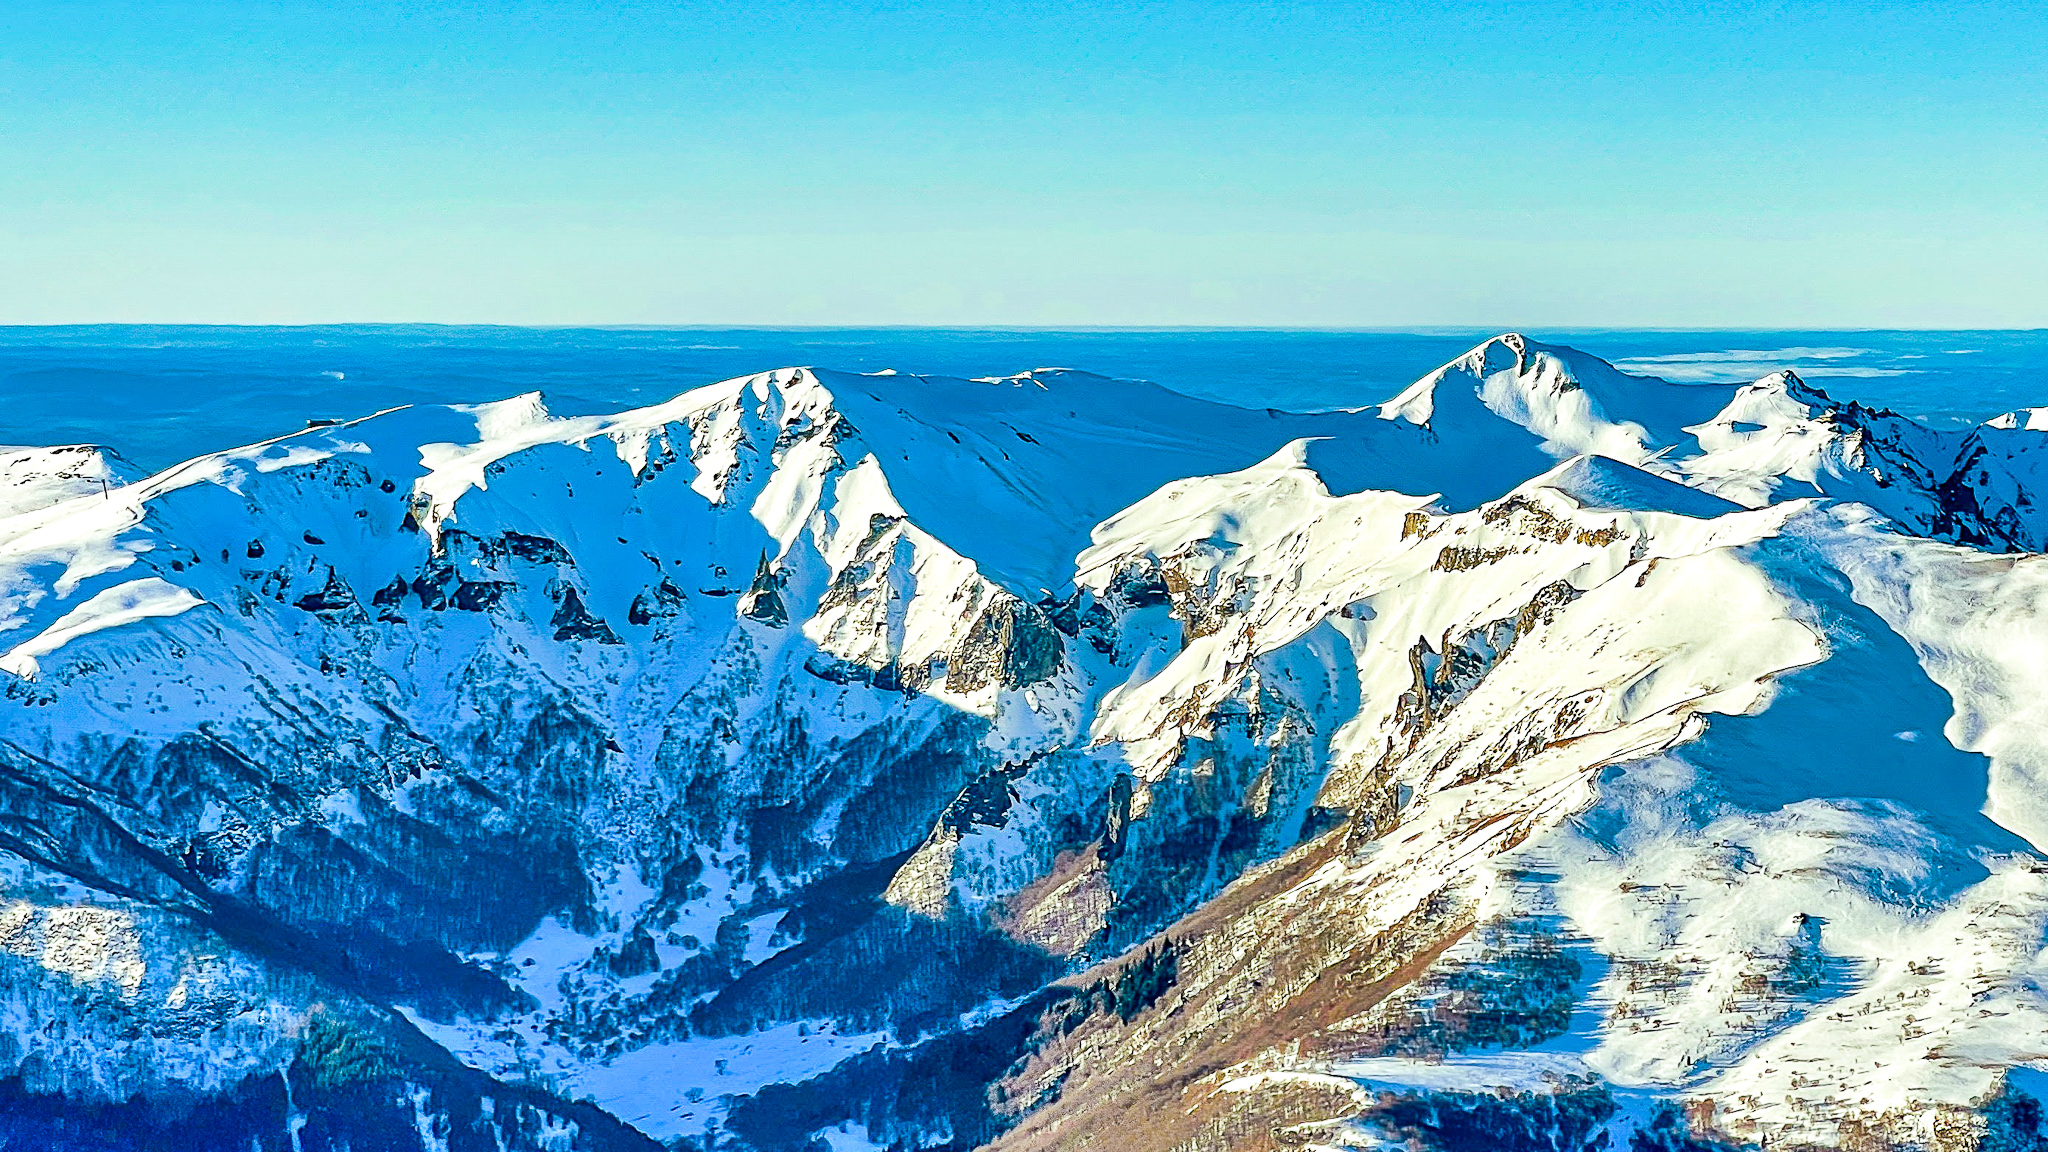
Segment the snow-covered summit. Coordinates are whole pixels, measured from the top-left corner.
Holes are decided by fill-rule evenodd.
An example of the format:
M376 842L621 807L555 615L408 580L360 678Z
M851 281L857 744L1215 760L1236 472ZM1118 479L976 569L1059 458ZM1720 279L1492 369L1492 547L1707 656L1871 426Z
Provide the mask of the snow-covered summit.
M27 513L76 497L103 494L111 487L126 484L139 476L141 472L109 450L92 444L51 447L0 447L0 476L4 476L6 487L0 490L0 519Z
M1940 430L1852 400L1842 403L1785 369L1744 385L1676 384L1623 372L1575 350L1544 345L1511 333L1487 340L1377 408L1382 420L1418 427L1460 459L1490 462L1521 447L1516 434L1536 437L1543 450L1557 459L1583 453L1611 458L1749 506L1820 495L1867 504L1921 534L2004 550L2033 551L2048 547L2048 528L2036 491L2043 483L2037 458L2046 442L2031 409L2003 415L1972 429Z
M1440 435L1471 434L1470 424L1484 420L1473 404L1542 438L1545 448L1555 454L1597 453L1638 466L1682 440L1685 427L1705 419L1726 402L1727 388L1713 385L1680 385L1624 373L1605 362L1572 349L1534 342L1514 332L1489 339L1378 407L1382 418L1430 426Z

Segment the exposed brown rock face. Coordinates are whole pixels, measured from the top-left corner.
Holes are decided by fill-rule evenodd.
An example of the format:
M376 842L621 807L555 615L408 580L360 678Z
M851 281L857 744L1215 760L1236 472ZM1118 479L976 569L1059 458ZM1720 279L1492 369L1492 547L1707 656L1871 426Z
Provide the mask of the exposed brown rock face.
M1374 1048L1370 1013L1427 969L1431 961L1471 929L1469 915L1449 892L1401 922L1378 931L1361 930L1356 917L1291 908L1296 886L1331 859L1336 840L1330 837L1249 875L1174 929L1175 980L1150 1006L1127 1020L1110 1012L1094 1016L1032 1053L1002 1084L1008 1099L1045 1100L993 1146L1000 1149L1169 1149L1181 1147L1238 1147L1240 1139L1271 1140L1274 1128L1347 1117L1357 1110L1351 1093L1291 1086L1274 1095L1226 1091L1225 1086L1282 1049L1306 1059L1347 1057Z
M985 605L948 661L948 684L959 692L974 692L996 683L1006 688L1019 688L1045 680L1058 671L1064 651L1064 641L1040 608L1005 594Z

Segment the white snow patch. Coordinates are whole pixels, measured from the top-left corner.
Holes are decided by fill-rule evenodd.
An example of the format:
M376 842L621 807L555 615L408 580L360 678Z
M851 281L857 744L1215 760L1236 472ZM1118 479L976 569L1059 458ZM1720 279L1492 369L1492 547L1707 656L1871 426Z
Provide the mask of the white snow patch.
M35 636L14 646L0 657L0 668L24 679L34 679L39 671L39 660L81 637L146 619L179 615L205 602L190 590L155 577L148 577L107 588L57 619Z

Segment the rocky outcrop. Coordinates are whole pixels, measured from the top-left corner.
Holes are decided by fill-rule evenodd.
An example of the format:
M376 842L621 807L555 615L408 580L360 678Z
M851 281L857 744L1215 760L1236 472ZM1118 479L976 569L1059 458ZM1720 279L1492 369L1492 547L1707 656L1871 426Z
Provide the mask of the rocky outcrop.
M984 605L950 656L947 666L948 687L957 692L972 693L993 685L1008 689L1021 688L1050 679L1060 668L1064 652L1064 641L1041 609L1013 596L1000 596Z

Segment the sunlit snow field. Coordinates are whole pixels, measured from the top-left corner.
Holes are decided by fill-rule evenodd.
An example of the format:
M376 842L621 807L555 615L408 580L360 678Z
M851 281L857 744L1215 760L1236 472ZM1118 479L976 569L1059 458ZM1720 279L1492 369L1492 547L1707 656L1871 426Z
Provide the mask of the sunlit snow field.
M539 388L557 413L599 413L650 403L703 383L788 364L980 377L1055 365L1156 382L1186 393L1248 406L1316 410L1378 402L1491 334L1493 330L1355 331L820 329L542 329L417 326L254 328L83 326L0 330L0 443L102 442L147 468L290 431L311 418L347 418L407 402L480 402ZM1838 397L1855 397L1944 425L1978 420L2018 406L2048 404L2048 331L1939 332L1530 330L1536 339L1575 346L1631 371L1683 382L1736 382L1786 366Z

